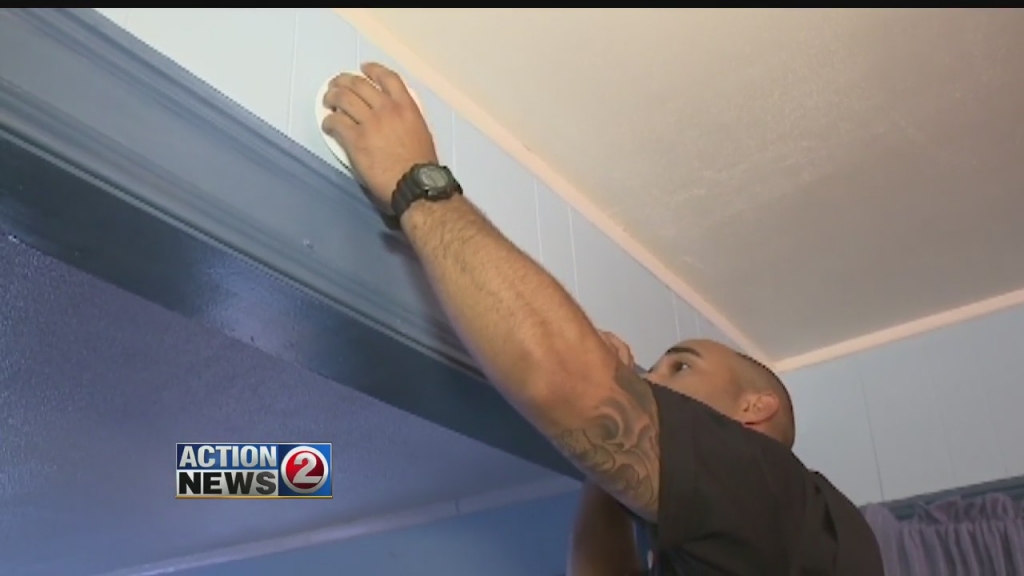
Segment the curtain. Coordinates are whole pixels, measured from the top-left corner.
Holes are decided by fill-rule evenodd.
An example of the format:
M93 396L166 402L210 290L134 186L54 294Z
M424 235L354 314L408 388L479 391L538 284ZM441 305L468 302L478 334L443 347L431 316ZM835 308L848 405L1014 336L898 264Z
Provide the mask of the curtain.
M1014 501L1006 495L995 493L969 499L953 498L919 508L911 518L900 521L883 505L869 505L863 511L881 546L886 576L1024 576L1024 503Z

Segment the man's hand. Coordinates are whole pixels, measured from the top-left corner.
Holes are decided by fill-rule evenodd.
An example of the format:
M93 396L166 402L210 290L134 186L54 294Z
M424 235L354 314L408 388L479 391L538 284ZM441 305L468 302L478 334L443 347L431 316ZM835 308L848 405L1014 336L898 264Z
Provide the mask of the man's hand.
M362 66L363 76L343 73L331 80L330 87L324 97L323 104L335 111L324 119L322 130L337 140L347 153L354 169L372 195L374 201L386 214L391 212L391 197L401 177L415 164L438 162L432 137L420 110L401 78L393 71L377 63L367 63Z
M623 364L631 369L635 366L635 362L633 354L629 346L616 335L607 331L599 331L602 338L609 347L615 352L619 359Z

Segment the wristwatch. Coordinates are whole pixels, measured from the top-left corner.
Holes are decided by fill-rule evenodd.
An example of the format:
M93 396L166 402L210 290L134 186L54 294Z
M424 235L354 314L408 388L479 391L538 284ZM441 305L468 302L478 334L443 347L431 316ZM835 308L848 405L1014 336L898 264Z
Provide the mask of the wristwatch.
M401 218L402 214L414 203L420 200L424 200L434 202L448 199L463 192L462 188L448 168L434 163L415 164L399 181L396 189L391 196L391 206L396 220Z

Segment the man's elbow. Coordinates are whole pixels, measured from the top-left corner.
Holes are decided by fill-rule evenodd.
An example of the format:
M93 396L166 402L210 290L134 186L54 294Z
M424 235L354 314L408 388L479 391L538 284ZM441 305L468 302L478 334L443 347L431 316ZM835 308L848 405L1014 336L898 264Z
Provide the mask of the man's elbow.
M617 358L598 340L598 346L579 345L577 342L570 346L560 346L538 352L529 366L524 366L524 373L529 375L526 390L531 401L541 407L552 409L564 410L572 406L581 406L587 402L587 398L600 391L604 382L611 384L616 368Z

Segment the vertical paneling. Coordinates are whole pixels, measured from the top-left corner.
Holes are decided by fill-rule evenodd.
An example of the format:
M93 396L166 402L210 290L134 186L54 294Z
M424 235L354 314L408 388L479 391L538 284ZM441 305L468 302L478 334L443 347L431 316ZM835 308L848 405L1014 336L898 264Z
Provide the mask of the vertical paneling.
M572 241L569 208L566 202L543 183L535 181L540 244L540 253L541 261L547 270L561 282L572 295L577 296L575 261Z
M951 467L950 487L969 485L999 479L1005 476L1006 467L1001 455L989 401L990 385L978 379L980 353L978 348L988 348L987 343L996 334L987 334L979 329L983 324L968 322L924 334L921 338L921 356L913 360L918 366L924 388L922 392L933 398L937 404L936 421L943 434L936 437L945 443Z
M697 315L698 333L701 338L709 339L726 345L741 352L746 352L742 349L738 345L719 328L703 315L698 313Z
M1024 449L1021 444L1024 437L1024 419L1021 415L1021 408L1024 404L1024 371L1021 367L1024 356L1024 306L1019 306L966 324L964 329L973 345L974 363L964 368L972 374L961 383L964 389L963 394L972 396L974 401L982 401L988 410L978 417L986 420L991 427L991 437L979 441L995 445L1000 453L1000 459L1005 467L1004 476L1024 475ZM978 426L984 431L988 430L987 426L979 422ZM942 364L944 359L935 359Z
M126 15L126 29L285 134L287 130L296 14L296 9L251 9L189 8L185 9L135 8ZM306 97L312 103L313 94Z
M637 362L646 366L654 362L678 337L672 292L668 288L589 221L572 210L571 222L576 261L579 302L598 326L616 333L632 346Z
M943 328L857 354L848 370L858 370L864 386L869 418L875 445L884 500L891 500L1024 474L1024 459L1020 455L1019 440L1024 434L1016 406L1024 401L1019 364L1024 348L1024 308L1019 307Z
M340 72L357 68L357 34L354 28L342 19L334 16L329 9L300 9L297 14L295 30L294 61L291 84L291 99L286 133L309 150L335 166L339 164L325 144L315 115L317 105L314 96L325 81Z
M692 339L700 338L699 319L699 315L691 304L673 293L673 301L677 332L677 341Z
M1024 432L1018 408L1024 401L1020 361L1024 351L1024 307L1017 307L871 349L851 356L782 375L794 397L798 434L796 451L811 467L818 467L858 501L895 500L1024 474L1024 458L1019 444ZM865 458L868 430L877 468ZM863 398L853 391L862 385Z
M805 368L783 376L793 402L797 430L795 452L807 466L824 474L855 503L862 504L882 501L882 494L871 431L868 420L862 382L851 358L845 358Z
M128 8L97 8L96 10L116 24L121 27L126 29L130 28L128 23L129 15L132 9Z
M454 166L467 195L508 238L533 258L539 258L540 253L536 194L533 175L466 120L456 114L454 126Z
M881 479L883 496L887 499L897 499L948 488L953 485L953 469L946 437L947 432L941 411L942 405L924 367L924 363L938 360L929 355L922 337L915 337L862 353L856 357L856 365L863 379L869 419L876 441L876 451Z

